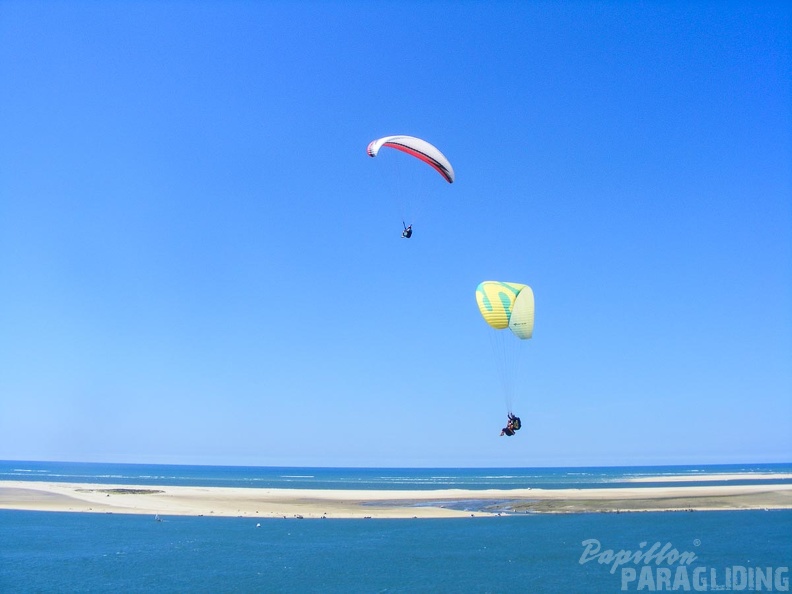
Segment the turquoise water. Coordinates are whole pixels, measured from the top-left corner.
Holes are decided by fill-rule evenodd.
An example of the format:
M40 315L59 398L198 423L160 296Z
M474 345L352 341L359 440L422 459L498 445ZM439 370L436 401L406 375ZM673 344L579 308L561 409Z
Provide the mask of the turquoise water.
M236 518L167 517L161 523L148 516L0 511L0 592L572 592L620 592L621 572L612 573L597 561L580 562L585 540L598 539L603 549L636 550L642 541L669 543L680 552L691 551L698 557L688 570L701 567L724 574L727 567L789 567L792 556L792 512L721 512L545 515L429 520L256 520ZM627 590L637 591L637 583Z
M0 510L0 592L543 592L718 591L728 580L742 591L789 591L789 568L792 564L792 511L687 512L614 514L514 515L487 518L370 520L323 520L186 517L164 517L158 522L152 516L9 511ZM553 469L307 469L53 463L47 462L0 462L0 480L36 480L133 484L329 488L514 488L518 487L575 488L626 484L631 477L682 474L698 485L705 473L790 472L792 465ZM613 556L620 552L648 551L656 543L688 562L684 564L672 555L638 558L614 568ZM674 583L664 573L689 580Z
M629 479L670 475L684 475L688 484L712 484L700 479L702 475L756 472L792 474L792 464L725 465L580 468L424 468L412 469L390 468L305 468L165 465L0 461L0 480L17 480L152 485L332 489L433 489L456 488L470 489L555 488L593 488L607 486L652 487L663 483L631 483ZM752 479L729 481L729 484L750 484L758 482ZM762 482L763 484L790 483L790 478Z

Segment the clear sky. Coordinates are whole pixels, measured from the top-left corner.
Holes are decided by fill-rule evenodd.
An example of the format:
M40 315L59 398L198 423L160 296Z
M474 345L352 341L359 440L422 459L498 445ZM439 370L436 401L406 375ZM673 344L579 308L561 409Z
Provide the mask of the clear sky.
M332 466L538 466L758 462L790 462L792 453L792 6L787 2L189 2L1 1L0 6L0 459ZM498 437L507 411L487 328L476 308L474 289L483 279L528 283L537 295L535 337L521 346L513 406L525 426L514 438ZM457 181L449 186L438 176L388 178L385 160L365 155L369 141L390 134L419 135L439 147L455 167ZM398 193L416 196L420 207L412 240L402 240Z

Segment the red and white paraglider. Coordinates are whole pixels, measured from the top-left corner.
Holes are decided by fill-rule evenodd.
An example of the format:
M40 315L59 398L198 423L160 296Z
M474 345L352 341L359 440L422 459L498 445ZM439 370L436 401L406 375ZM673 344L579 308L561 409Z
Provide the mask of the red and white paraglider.
M454 170L450 162L437 147L426 141L416 137L404 135L385 136L371 142L367 148L367 152L370 157L377 157L382 148L392 149L410 156L430 166L441 175L446 182L453 183L455 178ZM404 218L412 218L411 207L411 201L413 194L417 193L415 187L401 187L393 189L398 193L397 200L400 206ZM408 227L403 221L404 230L401 236L409 239L412 235L412 221ZM396 177L401 178L406 176L399 175Z

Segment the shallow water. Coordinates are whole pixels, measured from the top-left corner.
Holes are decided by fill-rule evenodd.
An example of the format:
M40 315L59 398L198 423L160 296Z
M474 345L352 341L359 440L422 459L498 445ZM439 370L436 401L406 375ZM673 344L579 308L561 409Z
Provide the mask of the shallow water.
M0 592L54 592L125 591L148 592L496 592L619 592L624 566L611 573L610 566L597 559L581 562L585 541L596 539L604 550L639 550L641 543L669 543L676 551L693 553L697 557L684 571L702 567L723 575L730 566L788 568L792 559L792 511L539 515L452 519L388 520L324 520L163 517L98 514L0 511ZM666 566L676 571L678 563L648 564L651 572ZM644 564L627 563L626 567L640 570ZM637 591L637 580L626 589Z

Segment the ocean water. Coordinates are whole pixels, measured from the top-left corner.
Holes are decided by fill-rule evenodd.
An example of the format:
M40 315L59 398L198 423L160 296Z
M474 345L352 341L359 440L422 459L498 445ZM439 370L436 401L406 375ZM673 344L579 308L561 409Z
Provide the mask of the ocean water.
M0 511L0 592L539 592L704 591L750 591L789 591L789 568L792 564L792 511L605 513L556 515L526 514L484 518L371 520L322 520L191 517L154 517L133 515ZM618 469L416 469L241 469L237 468L67 464L0 462L1 478L75 481L125 483L170 484L289 486L352 488L396 488L392 484L453 486L488 489L495 480L499 486L579 486L619 484L637 473L648 476L667 473L696 475L715 470L726 474L741 471L789 472L789 466Z
M792 474L792 464L615 467L547 468L310 468L164 465L93 463L0 461L0 480L14 480L87 483L189 486L330 489L365 489L420 490L458 488L463 489L565 488L636 487L661 486L661 482L632 483L632 479L682 475L688 485L714 484L701 478L705 475L745 473L779 473ZM756 479L729 480L729 484L756 484ZM763 484L792 483L791 479L761 480Z
M691 583L698 567L710 582L714 570L717 584L724 584L728 568L770 568L773 579L787 577L792 558L792 511L772 511L541 515L429 520L319 520L168 517L159 523L149 516L0 511L0 592L553 592L604 592L639 591L637 578L622 591L623 567L652 570L684 568ZM655 543L697 558L688 564L672 563L670 554L660 563L629 563L611 572L612 564L600 563L601 557L583 561L584 542L599 541L601 550L624 551L648 550ZM783 581L776 579L779 587L768 591L783 591Z

